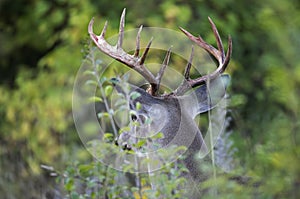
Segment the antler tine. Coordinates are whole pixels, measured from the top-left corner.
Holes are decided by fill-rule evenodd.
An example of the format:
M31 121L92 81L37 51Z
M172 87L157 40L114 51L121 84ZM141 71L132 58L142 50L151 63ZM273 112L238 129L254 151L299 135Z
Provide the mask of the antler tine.
M160 83L166 68L167 68L167 67L169 63L171 52L172 45L168 50L166 54L163 62L159 72L158 73L156 77L156 78L158 82L157 88L155 89L159 90Z
M223 66L222 70L220 70L221 73L224 72L224 71L228 65L231 57L232 51L232 39L230 35L228 37L228 47L224 62L223 61L224 68Z
M153 37L151 37L151 38L147 45L145 50L140 59L140 62L138 62L142 65L143 65L148 53L150 49L151 43L152 45Z
M124 32L125 20L126 8L124 8L120 19L119 31L119 35L117 44L117 48L122 48L123 40L124 36Z
M92 39L92 40L97 39L99 39L97 37L93 32L94 16L90 21L88 27L88 31Z
M208 19L210 23L216 39L219 52L220 52L219 56L221 56L222 60L223 61L224 61L225 55L225 54L221 38L219 34L215 24L213 22L209 16Z
M223 60L219 59L220 58L219 53L219 51L209 44L203 40L201 36L196 37L194 36L190 33L184 29L183 28L179 27L182 32L192 41L194 42L199 46L204 49L209 53L213 55L219 62Z
M144 25L141 25L138 31L136 39L136 49L134 55L134 57L138 57L139 56L140 46L140 36L143 26Z
M104 27L100 35L100 37L103 37L104 38L106 33L108 22L109 21L105 21Z
M192 64L192 62L194 54L194 47L192 44L192 49L189 60L185 69L184 76L186 80L187 78L187 81L190 77L190 71Z

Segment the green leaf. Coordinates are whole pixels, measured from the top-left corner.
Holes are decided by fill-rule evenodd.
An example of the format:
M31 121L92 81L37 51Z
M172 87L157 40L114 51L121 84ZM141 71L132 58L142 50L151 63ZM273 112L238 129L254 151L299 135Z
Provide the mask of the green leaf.
M109 139L113 138L113 134L109 133L104 133L104 138Z
M109 85L105 87L105 96L107 96L111 95L112 91L113 91L113 87L110 85Z
M90 188L92 188L96 186L96 184L95 180L89 180L87 183L87 187Z
M121 128L119 131L120 134L124 132L126 132L130 131L130 127L128 126Z
M93 85L98 86L97 82L93 80L88 80L84 83L87 85Z
M116 106L122 105L126 104L126 100L122 98L120 98L113 104Z
M139 102L137 102L136 105L136 110L140 110L142 108L142 104Z
M112 142L114 138L113 134L109 133L104 133L103 138L104 140L108 142Z
M71 194L71 198L74 199L80 199L80 195L76 192L72 192Z
M90 70L86 70L86 72L85 70L83 74L86 75L93 75L94 77L95 73L95 72Z
M133 164L129 164L127 165L126 165L122 168L124 172L133 172L134 171Z
M164 134L161 132L158 133L151 137L153 139L159 139L164 138Z
M65 186L64 186L67 191L72 191L74 188L74 179L72 178L68 178L67 177L66 182Z
M102 98L95 96L91 97L88 99L88 101L93 102L103 102Z
M107 78L106 77L102 77L100 80L101 85L102 84L107 81Z
M131 123L132 125L137 127L141 126L140 122L136 121L132 121Z
M142 139L138 141L135 145L138 149L139 148L145 145L146 144L146 140L144 139Z
M100 112L102 113L98 113L97 115L99 119L103 117L109 117L109 113L105 112Z
M93 165L87 164L83 165L79 165L78 168L81 175L85 175L89 173L89 172L93 170Z
M141 94L135 91L130 93L130 97L133 101L134 100L141 96Z

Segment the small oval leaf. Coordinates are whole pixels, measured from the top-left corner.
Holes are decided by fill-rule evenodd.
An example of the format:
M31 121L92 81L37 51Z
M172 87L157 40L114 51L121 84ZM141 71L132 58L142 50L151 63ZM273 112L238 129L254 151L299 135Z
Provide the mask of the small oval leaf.
M114 88L110 85L109 85L105 87L105 95L108 96L112 93L113 89Z
M142 106L143 105L139 102L137 102L136 105L136 110L141 110Z
M99 119L103 117L109 117L109 113L105 112L100 112L102 113L98 113L97 115Z
M161 132L158 133L151 137L153 139L159 139L164 138L164 134Z
M85 70L83 74L86 75L93 75L94 77L95 73L95 72L90 70L86 70L86 72Z
M135 91L130 93L130 97L133 101L134 100L141 96L141 94Z
M88 80L84 83L87 85L93 85L98 86L96 81L92 80Z
M88 99L90 102L103 102L102 98L95 96L91 97Z

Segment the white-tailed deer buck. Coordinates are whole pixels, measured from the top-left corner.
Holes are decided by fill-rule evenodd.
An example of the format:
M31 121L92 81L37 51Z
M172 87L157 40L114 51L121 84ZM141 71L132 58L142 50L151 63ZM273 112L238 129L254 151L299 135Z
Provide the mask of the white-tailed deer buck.
M193 178L197 180L200 176L198 170L198 163L193 156L201 151L206 152L207 148L197 124L193 120L199 114L208 111L216 106L217 103L224 97L225 93L226 84L228 77L227 75L221 75L224 71L229 63L232 50L232 41L230 37L228 39L228 48L227 53L225 53L222 42L216 27L210 18L208 18L215 36L217 44L216 48L204 41L200 36L196 37L181 27L180 29L189 39L209 53L218 63L217 69L213 72L197 78L192 79L190 76L190 71L194 54L193 48L184 72L184 79L178 88L167 94L160 94L159 90L162 77L170 59L171 50L167 51L166 55L161 68L156 76L146 68L145 61L151 45L152 41L151 39L142 55L140 57L140 34L142 29L141 25L136 38L136 49L133 55L129 54L123 50L122 45L124 36L125 12L124 8L120 21L119 37L116 46L112 46L105 40L105 36L107 25L106 23L100 35L96 35L93 31L94 18L91 20L88 27L88 31L92 40L99 49L107 55L131 68L143 76L149 83L148 89L135 88L137 92L141 95L133 101L132 104L141 103L141 108L135 112L138 112L134 119L143 123L143 117L151 118L150 128L139 128L140 135L147 136L147 130L154 132L161 132L164 136L155 141L162 147L168 147L171 145L188 145L186 156L184 162ZM223 90L218 89L218 85L220 82L225 85ZM213 91L214 95L210 95ZM218 90L215 93L214 89Z

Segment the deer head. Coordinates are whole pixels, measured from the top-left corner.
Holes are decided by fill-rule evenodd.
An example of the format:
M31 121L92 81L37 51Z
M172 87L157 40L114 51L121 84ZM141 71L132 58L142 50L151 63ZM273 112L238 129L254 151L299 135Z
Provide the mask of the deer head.
M88 27L88 31L92 40L99 49L104 53L139 73L148 81L149 87L145 90L141 88L133 89L141 95L132 101L132 109L135 109L137 103L141 104L141 108L136 110L136 114L133 119L138 120L142 123L145 122L145 118L151 118L151 124L146 127L141 126L138 130L140 136L146 136L150 132L154 133L161 132L164 136L155 141L162 147L169 147L172 145L188 145L187 157L184 161L192 176L196 179L198 178L197 163L194 158L194 155L199 152L206 152L207 148L197 124L194 122L194 118L199 114L207 111L215 107L216 105L225 94L225 89L218 89L220 83L226 87L229 77L226 75L221 75L225 70L230 60L232 48L232 41L230 37L228 39L228 48L227 53L225 53L222 42L216 27L212 20L208 18L215 36L217 44L216 48L204 41L200 36L196 37L181 27L180 29L189 39L209 53L218 63L217 69L213 72L197 78L191 79L190 72L194 55L194 49L193 47L187 64L185 68L184 79L178 88L166 94L159 94L161 80L165 70L168 65L171 53L171 50L167 51L166 55L159 72L155 75L149 71L145 64L146 57L151 47L152 39L140 57L140 36L142 29L141 25L136 38L136 48L134 54L129 54L123 50L122 46L124 35L125 13L125 8L121 16L118 40L115 46L110 45L105 39L105 35L107 27L107 21L100 35L96 35L93 31L94 18L91 20ZM118 139L125 140L130 139L131 131L124 134ZM214 91L214 95L209 95L210 91ZM189 90L193 90L192 94Z

